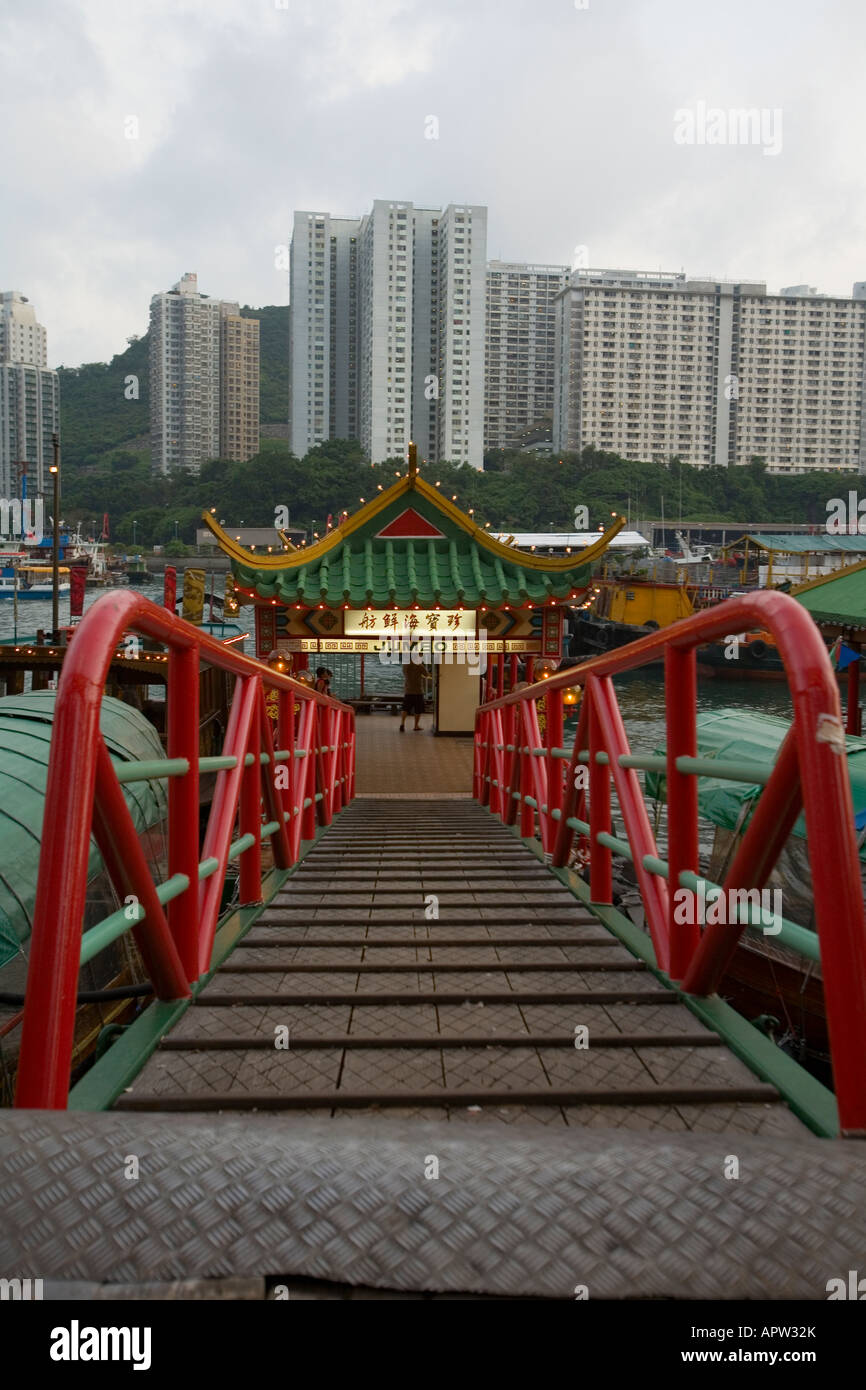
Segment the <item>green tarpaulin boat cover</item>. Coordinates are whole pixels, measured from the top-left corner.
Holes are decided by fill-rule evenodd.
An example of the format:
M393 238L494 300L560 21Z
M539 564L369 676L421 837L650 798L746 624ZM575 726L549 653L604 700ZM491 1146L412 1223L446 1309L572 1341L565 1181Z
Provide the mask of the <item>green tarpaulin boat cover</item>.
M0 965L11 958L30 934L35 898L49 753L55 698L54 691L43 691L0 699ZM140 711L116 699L103 697L100 724L109 752L116 763L164 757L158 733ZM168 808L163 784L154 780L122 786L135 826L141 832L165 818ZM96 877L102 866L101 857L92 843L89 877Z
M782 741L790 726L789 721L778 717L731 708L698 715L698 757L752 762L762 770L771 770ZM763 789L760 783L743 783L708 777L698 777L699 812L717 826L728 830L743 829ZM856 823L859 829L866 823L866 738L847 736L848 764ZM648 772L646 776L646 791L649 798L666 801L666 779L663 774ZM805 820L801 814L792 833L802 838L806 837ZM666 749L660 747L655 753L663 755ZM860 857L866 857L865 844Z

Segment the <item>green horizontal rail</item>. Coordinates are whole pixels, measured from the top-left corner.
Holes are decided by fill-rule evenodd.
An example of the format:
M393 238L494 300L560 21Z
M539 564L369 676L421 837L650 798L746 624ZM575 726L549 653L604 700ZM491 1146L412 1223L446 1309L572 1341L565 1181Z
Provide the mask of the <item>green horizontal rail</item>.
M144 920L146 913L139 903L128 903L83 933L81 942L80 965L86 964L109 945ZM163 906L187 890L190 885L188 875L176 874L155 888L157 898ZM231 862L256 842L253 834L248 834L233 843L229 850L228 858ZM219 859L210 856L199 864L197 878L201 881L213 875L219 868ZM279 828L279 822L273 821L262 827L261 840L269 839ZM289 813L284 811L284 819L289 820Z
M820 945L817 934L781 916L779 920L780 930L772 933L772 937L800 955L815 962L820 962ZM633 864L634 856L628 842L605 832L597 832L595 841ZM682 871L679 877L679 886L696 892L699 880L709 890L722 891L721 885L690 871ZM666 861L651 855L644 855L641 864L650 873L669 881L669 867ZM759 916L755 920L752 915L754 910L750 904L747 916L737 916L735 923L758 935L767 935ZM591 832L590 824L573 816L566 819L567 826L582 836L589 836ZM511 796L538 811L538 801L534 798L514 790ZM561 811L555 809L549 814L557 821L561 820ZM486 777L485 781L494 786L500 786L496 780ZM542 811L546 812L548 807L542 806Z
M130 761L114 765L118 781L122 784L186 775L190 769L189 759L177 758ZM206 773L230 770L237 766L238 757L217 755L199 759L199 773ZM301 758L307 756L307 750L281 750L274 753L273 763L288 762L292 757ZM335 752L336 746L324 746L310 750L314 753ZM259 762L264 765L272 762L271 755L263 753L259 755ZM254 754L246 754L243 766L253 766ZM350 746L346 742L343 747Z
M680 773L712 777L750 784L766 785L772 774L773 768L758 768L745 761L687 756L683 755L676 758L676 768ZM643 753L634 753L620 756L618 762L621 767L665 774L667 770L667 758L662 755ZM493 746L499 751L527 753L537 757L549 753L554 760L572 761L573 750L558 748L552 750L509 744L490 745L482 743L481 747ZM609 754L600 750L596 755L596 764L609 765ZM577 762L584 764L590 763L590 754L587 749L578 753Z
M820 962L820 944L816 933L782 917L778 920L781 928L778 932L767 933L759 916L753 916L754 907L748 904L748 915L739 915L734 919L737 924L743 924L756 935L769 936L774 940L784 944L798 953L816 962ZM707 890L723 891L720 885L690 871L682 871L679 876L679 886L697 893L698 883L703 883Z

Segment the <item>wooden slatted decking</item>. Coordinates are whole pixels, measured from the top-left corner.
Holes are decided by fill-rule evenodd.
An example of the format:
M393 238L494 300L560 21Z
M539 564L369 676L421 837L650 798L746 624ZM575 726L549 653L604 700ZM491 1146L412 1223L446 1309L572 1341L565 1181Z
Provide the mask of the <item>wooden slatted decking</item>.
M468 1120L477 1114L509 1122L764 1134L806 1134L774 1088L763 1083L566 890L506 828L471 800L361 799L339 816L159 1048L115 1108L159 1111L288 1110L319 1114L400 1113ZM588 1047L574 1046L579 1029L587 1029Z

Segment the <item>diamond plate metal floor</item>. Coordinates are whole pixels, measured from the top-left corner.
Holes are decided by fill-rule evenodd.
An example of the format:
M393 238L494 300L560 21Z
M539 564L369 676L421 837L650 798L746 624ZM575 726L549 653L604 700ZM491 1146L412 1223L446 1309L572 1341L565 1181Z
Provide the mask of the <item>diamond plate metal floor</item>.
M477 1112L513 1125L801 1136L805 1132L774 1088L760 1081L574 898L507 829L474 802L407 800L357 800L338 818L117 1102L115 1109L183 1112L281 1110L337 1116L360 1112L462 1119Z
M235 1297L261 1297L264 1285L299 1280L329 1280L329 1298L359 1287L397 1292L560 1298L826 1299L827 1280L861 1267L866 1240L866 1147L808 1139L599 1132L560 1133L521 1126L506 1129L475 1116L460 1125L354 1117L351 1123L294 1116L169 1116L6 1111L0 1114L0 1186L4 1194L0 1268L18 1277L43 1278L55 1296L84 1285L83 1297L118 1289L127 1297L161 1282L235 1280ZM133 1156L139 1175L129 1177Z

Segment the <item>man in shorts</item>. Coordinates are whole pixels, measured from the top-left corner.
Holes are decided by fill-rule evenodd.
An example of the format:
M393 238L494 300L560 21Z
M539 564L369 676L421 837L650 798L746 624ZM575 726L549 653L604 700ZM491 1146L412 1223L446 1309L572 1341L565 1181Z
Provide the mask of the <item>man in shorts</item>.
M401 721L399 731L404 733L407 715L414 715L414 731L421 731L420 719L425 710L424 682L428 673L426 668L421 662L414 659L415 651L410 654L410 661L403 666L404 686Z

